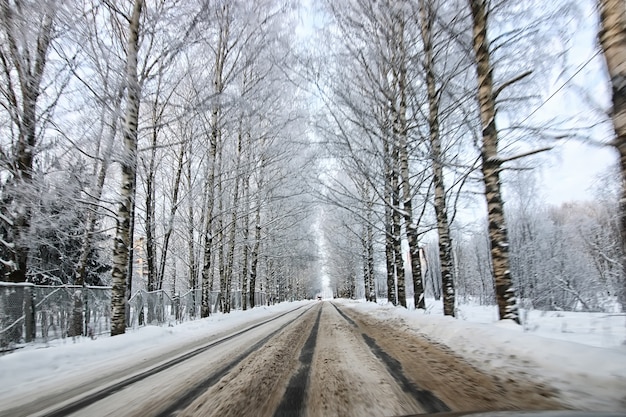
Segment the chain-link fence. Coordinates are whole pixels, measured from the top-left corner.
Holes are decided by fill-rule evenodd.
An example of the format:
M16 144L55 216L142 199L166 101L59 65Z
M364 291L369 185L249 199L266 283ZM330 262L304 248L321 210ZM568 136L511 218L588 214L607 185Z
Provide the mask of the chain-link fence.
M10 348L11 342L20 341L31 342L35 337L35 330L34 319L31 314L34 310L34 302L33 285L25 284L5 285L0 283L0 349L4 350Z
M93 337L110 331L110 319L111 287L88 287L66 285L64 286L34 286L33 289L35 302L34 313L35 326L37 330L36 337L44 341L83 334Z
M16 344L37 341L46 341L73 335L85 334L91 336L108 332L110 328L110 317L111 287L55 286L38 286L26 283L18 284L0 282L0 350L10 349Z
M21 344L36 341L40 342L79 335L87 335L92 337L110 332L111 324L111 287L85 287L68 285L60 286L40 286L27 283L12 283L0 282L0 351L10 350ZM171 324L200 318L202 291L198 289L171 296L163 290L148 292L140 289L128 301L127 327L150 325ZM212 291L209 296L210 310L213 314L220 309L220 291ZM244 294L240 291L232 291L231 296L231 309L242 309ZM267 299L264 292L255 292L254 297L256 306L264 305Z
M259 306L266 305L267 303L267 297L265 292L254 291L256 292L254 294L255 306Z

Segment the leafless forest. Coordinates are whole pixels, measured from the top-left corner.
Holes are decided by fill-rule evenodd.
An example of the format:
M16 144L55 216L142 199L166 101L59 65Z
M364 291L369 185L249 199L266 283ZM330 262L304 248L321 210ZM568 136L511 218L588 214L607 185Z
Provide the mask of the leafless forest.
M388 300L398 305L427 309L426 296L443 299L445 315L454 315L458 302L498 303L500 317L520 322L518 308L613 311L626 303L623 244L626 239L626 204L623 176L626 169L626 6L623 0L574 1L444 0L359 0L304 2L285 0L0 0L0 280L18 283L112 286L112 334L125 333L126 300L135 289L164 290L174 295L196 288L201 294L201 316L208 316L211 291L220 291L219 309L230 312L233 291L243 293L243 309L255 307L254 291L266 292L269 302L314 297L328 287L336 296ZM552 206L542 200L539 167L562 141L579 141L615 148L618 164L607 167L593 200ZM584 26L596 40L588 62L571 64L574 34ZM595 86L577 84L573 78L587 66L597 64L607 97L594 96ZM578 97L582 107L565 106L559 114L547 114L547 102L563 90ZM84 332L81 290L76 290L73 334Z

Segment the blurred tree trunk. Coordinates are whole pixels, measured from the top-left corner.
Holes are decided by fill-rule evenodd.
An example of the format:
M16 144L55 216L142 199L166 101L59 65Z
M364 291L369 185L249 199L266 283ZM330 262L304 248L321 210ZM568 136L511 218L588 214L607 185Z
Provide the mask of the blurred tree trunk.
M255 228L254 245L251 253L250 280L250 307L255 308L255 299L254 297L256 289L258 270L258 265L260 254L260 245L262 236L261 213L263 202L262 195L257 191L257 197L255 211ZM257 183L257 190L263 190L264 184L265 157L262 157L260 163L259 177ZM262 291L262 286L260 286L260 290Z
M501 163L498 157L498 132L496 126L496 108L493 84L493 70L489 49L490 45L487 35L487 19L488 15L486 0L469 0L473 21L473 46L475 54L478 85L477 92L482 130L482 145L481 150L482 170L488 214L488 224L496 297L500 319L510 319L519 324L520 322L516 297L510 274L508 240L503 208L500 185L500 177Z
M400 210L400 178L396 162L390 172L391 176L391 217L392 225L391 225L393 249L395 262L396 294L396 299L394 305L400 304L401 306L406 307L405 275L404 261L402 251L402 221L403 217ZM399 161L400 156L399 148L395 142L393 145L393 162Z
M444 315L455 316L455 295L452 254L452 244L450 236L450 229L447 214L443 168L443 159L439 126L439 112L441 92L437 90L435 73L432 26L435 18L431 0L421 0L419 12L423 45L423 62L426 80L429 111L428 113L429 133L433 174L434 192L434 205L437 222L439 249L439 255L443 296Z
M228 239L228 245L226 257L225 276L226 302L226 312L229 313L232 307L231 304L232 279L234 272L234 258L236 242L237 222L239 211L241 172L241 158L243 143L244 133L242 129L242 121L240 120L237 138L236 161L234 176L233 197L231 209L231 214L230 229Z
M194 182L193 177L193 142L191 139L186 146L185 152L187 156L185 171L186 182L188 187L187 208L188 221L187 228L187 249L189 258L188 267L190 282L195 282L195 287L192 288L193 291L192 296L194 307L192 311L192 317L196 316L196 308L197 302L196 298L197 292L194 290L199 288L197 281L199 268L199 253L196 252L195 221L195 203L194 199L189 197L192 195ZM202 227L205 223L204 218L204 210L201 210L200 220L198 224ZM206 191L203 194L203 208L208 207ZM205 166L205 174L208 179L209 166ZM200 296L200 304L204 300L203 296ZM205 287L201 286L201 294Z
M250 291L250 294L254 295L253 289L249 289L248 283L249 275L249 254L250 232L250 190L249 192L250 184L250 177L249 173L244 174L243 187L244 211L243 224L242 226L243 242L241 268L242 296L242 309L247 311L249 294L248 291Z
M369 260L371 255L373 257L372 249L373 241L373 228L372 219L374 215L373 210L374 203L373 199L374 197L371 185L366 179L358 179L357 184L359 195L363 205L360 221L361 226L359 236L359 240L361 244L361 259L363 276L364 290L364 294L366 301L373 301L373 290L374 286L373 269L373 259Z
M138 118L141 90L137 74L140 21L144 0L135 0L133 11L129 21L129 34L127 47L126 68L126 74L127 92L125 118L123 128L124 147L121 161L122 169L122 177L120 194L121 200L117 216L116 236L114 242L112 281L112 303L111 336L125 333L126 321L127 280L133 279L128 274L129 250L132 245L131 223L137 167L137 150Z
M384 141L385 167L385 188L384 192L385 206L385 253L386 257L387 295L388 301L397 306L396 287L396 270L398 261L394 245L394 211L394 204L392 196L393 182L393 170L391 166L389 147L390 148L388 141Z
M258 266L262 227L260 223L261 221L261 207L259 204L256 209L255 220L255 236L254 245L251 254L250 279L250 291L249 299L250 303L250 308L255 308L255 294L257 281L258 271Z
M208 159L209 171L209 175L206 181L205 190L207 197L207 207L205 208L204 243L204 251L202 277L202 300L201 317L208 317L210 313L210 295L212 287L213 276L212 271L212 260L213 230L216 176L220 174L216 165L218 161L218 146L221 139L220 116L220 104L216 102L213 106L211 114L211 128ZM224 27L220 26L219 35L215 51L215 65L213 77L213 89L214 93L218 98L225 88L223 76L224 67L228 51L227 39L228 37L228 26Z
M620 301L622 306L622 310L626 309L626 257L626 2L622 0L598 0L601 24L599 37L606 61L612 87L612 100L613 104L612 119L615 132L615 138L613 143L619 154L622 183L621 195L619 207L620 214L622 249L622 267L623 271Z
M217 179L217 184L216 197L218 201L217 214L217 222L216 226L217 230L217 261L219 284L219 312L225 312L227 308L226 289L226 280L225 267L226 263L225 256L226 250L225 252L224 223L224 198L225 198L223 189L224 181L224 177L222 174L223 168L223 164L221 140L218 143L218 150L217 171L216 175Z
M404 222L409 250L409 262L412 271L414 291L416 303L414 308L425 309L423 284L419 253L418 227L413 215L412 189L410 179L408 139L408 129L406 116L407 108L407 52L404 40L405 36L405 19L402 9L393 14L394 25L393 38L392 73L394 77L397 101L393 106L393 122L392 129L396 147L400 181L398 185L402 192L402 215ZM398 276L398 297L400 305L406 307L406 296L405 277L401 247L397 246L396 250L399 254L400 272ZM400 223L398 220L396 224L400 236ZM400 209L399 205L395 208Z
M208 168L209 172L205 187L205 192L207 196L207 206L205 209L204 218L205 222L203 226L204 244L202 279L201 317L208 317L211 312L210 298L213 278L212 267L213 225L214 190L215 188L215 163L217 151L217 126L215 126L211 135L210 140L208 160ZM218 110L214 108L213 119L214 123L217 124L218 118Z
M162 289L165 273L165 269L171 236L174 228L174 220L178 209L181 180L184 167L184 160L185 150L187 146L186 143L181 143L179 153L178 151L177 165L173 186L171 206L167 222L159 264L159 268L157 272L157 289ZM193 268L191 269L190 280L190 289L195 290L197 286L197 275L195 265L195 258L194 256ZM193 245L191 245L191 250L190 254L193 258ZM193 239L193 227L191 237Z
M158 90L157 93L157 102L153 104L152 113L151 146L148 166L145 170L145 203L146 207L145 222L146 246L147 286L148 291L153 291L157 290L158 286L156 263L156 202L155 188L156 174L155 170L157 151L159 128L157 124L160 117L158 114ZM152 309L148 308L148 324L152 321L150 316Z
M374 235L372 219L373 213L373 207L374 203L372 199L367 202L366 213L366 247L367 269L367 278L368 284L367 288L368 294L368 301L376 302L376 286L374 270Z

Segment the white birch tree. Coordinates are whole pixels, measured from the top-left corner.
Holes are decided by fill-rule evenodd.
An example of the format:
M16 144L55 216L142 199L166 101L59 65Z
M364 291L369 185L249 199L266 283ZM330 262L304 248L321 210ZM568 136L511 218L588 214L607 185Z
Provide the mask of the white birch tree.
M612 145L618 150L622 183L622 193L620 199L620 212L621 234L623 249L622 266L626 272L626 3L622 0L598 0L601 26L599 36L607 67L612 89L612 101L613 105L611 116L615 133ZM621 294L621 300L622 308L626 308L626 279L624 279Z
M127 269L129 261L129 249L132 245L131 220L132 222L137 166L137 153L138 121L141 98L141 89L138 76L138 57L141 16L144 5L144 0L136 0L133 5L132 12L128 19L128 34L126 64L126 106L123 127L123 135L124 149L121 162L122 168L121 190L120 195L121 200L117 215L117 222L113 256L112 285L112 300L111 336L125 333L126 323L127 277Z

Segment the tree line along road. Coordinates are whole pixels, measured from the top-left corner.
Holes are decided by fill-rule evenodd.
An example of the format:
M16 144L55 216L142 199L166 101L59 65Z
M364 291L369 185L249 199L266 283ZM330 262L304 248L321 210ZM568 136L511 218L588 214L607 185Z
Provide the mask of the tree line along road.
M65 385L56 392L42 393L8 409L0 410L0 415L19 415L59 416L63 415L122 416L388 416L463 410L546 409L564 408L552 397L554 393L550 388L514 377L507 380L484 374L444 347L355 311L346 306L324 301L304 306L182 352L173 352L167 360L146 360L145 369L133 369L124 374L93 377L93 384Z

